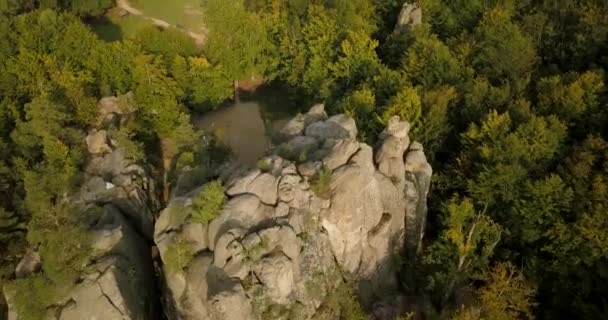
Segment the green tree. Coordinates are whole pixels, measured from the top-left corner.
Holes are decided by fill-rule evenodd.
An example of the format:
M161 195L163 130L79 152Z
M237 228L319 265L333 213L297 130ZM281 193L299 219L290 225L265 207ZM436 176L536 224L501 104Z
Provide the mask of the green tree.
M210 31L205 48L206 55L213 65L221 65L224 75L230 80L235 81L235 87L240 79L247 79L257 76L263 76L267 67L264 62L263 56L270 44L267 37L263 22L256 14L247 11L242 0L232 0L228 1L218 0L204 0L205 14L205 22Z
M526 87L530 79L530 75L537 60L536 52L532 40L523 33L517 24L512 21L510 10L498 7L486 12L476 28L473 35L475 43L471 58L471 63L479 74L484 75L494 85L509 84L513 93L519 93Z
M402 64L405 72L409 79L414 83L429 87L445 84L455 85L460 84L463 72L461 62L453 56L448 46L441 41L435 34L431 34L426 25L415 27L413 31L414 42L407 50L403 58Z
M429 284L432 289L439 294L441 305L445 304L452 295L454 289L470 281L474 276L484 272L487 266L496 246L501 238L502 228L486 214L487 206L481 211L477 211L470 199L465 198L461 202L454 198L448 202L444 210L444 230L438 240L431 245L423 259L425 264L429 265L437 271L430 275Z
M499 320L530 319L534 319L533 313L535 289L526 279L523 274L517 271L513 265L507 263L496 265L493 269L485 274L482 278L485 283L483 287L478 290L479 300L479 306L467 306L456 312L451 319L456 320L469 320L494 319Z

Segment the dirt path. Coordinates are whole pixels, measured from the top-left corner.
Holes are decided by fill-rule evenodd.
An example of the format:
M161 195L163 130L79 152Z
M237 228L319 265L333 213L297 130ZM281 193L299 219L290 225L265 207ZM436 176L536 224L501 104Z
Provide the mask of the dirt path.
M171 24L166 21L145 15L142 11L131 6L128 0L117 0L117 7L124 10L130 14L135 16L139 16L143 18L147 19L151 21L156 25L162 28L166 28L173 27L177 29L181 30L187 34L194 39L197 45L201 46L205 44L206 39L206 35L202 33L197 33Z

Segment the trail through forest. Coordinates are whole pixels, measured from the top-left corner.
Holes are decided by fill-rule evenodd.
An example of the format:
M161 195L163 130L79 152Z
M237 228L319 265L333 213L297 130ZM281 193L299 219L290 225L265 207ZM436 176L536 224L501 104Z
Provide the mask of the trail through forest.
M196 44L200 46L204 45L206 39L206 35L202 33L198 33L172 24L164 20L153 17L147 15L139 9L133 7L128 0L117 0L117 7L124 10L130 14L135 16L139 16L143 18L147 19L151 21L156 25L162 28L168 28L173 27L181 30L186 33L195 40Z

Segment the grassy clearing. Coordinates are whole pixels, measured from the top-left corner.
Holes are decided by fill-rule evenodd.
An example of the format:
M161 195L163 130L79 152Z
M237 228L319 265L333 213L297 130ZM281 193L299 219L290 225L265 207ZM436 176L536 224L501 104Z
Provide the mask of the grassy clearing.
M202 0L173 0L169 1L165 0L130 0L131 5L141 11L148 16L163 20L173 25L199 33L204 30L203 15L201 4Z

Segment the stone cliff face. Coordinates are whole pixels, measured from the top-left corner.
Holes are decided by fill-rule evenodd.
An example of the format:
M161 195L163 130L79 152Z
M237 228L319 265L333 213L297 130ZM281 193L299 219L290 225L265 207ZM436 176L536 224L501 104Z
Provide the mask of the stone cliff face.
M121 111L119 98L113 97L102 99L99 104L99 120L98 128L92 129L86 139L90 159L85 169L85 183L79 193L69 199L80 207L82 212L96 212L96 221L91 229L92 239L91 262L69 293L49 309L48 319L71 320L94 319L100 320L129 319L161 319L158 305L156 281L149 245L152 241L154 214L160 209L155 195L154 184L143 167L128 158L123 148L109 138L106 129L120 126L121 118L126 116ZM40 270L40 260L36 253L30 253L23 259L16 271L17 277L23 277ZM10 292L7 296L9 307L9 320L15 320L19 318L15 308L11 305Z
M322 105L316 105L307 114L291 119L280 133L284 142L269 156L260 161L257 169L229 169L219 175L225 186L227 199L219 214L206 224L191 219L193 201L203 189L199 188L174 197L156 222L154 237L165 266L174 265L177 258L180 262L177 268L164 268L165 291L164 296L165 311L170 319L255 319L267 317L279 319L302 319L323 318L325 305L334 290L347 278L356 284L363 304L369 306L379 297L388 295L397 290L395 257L404 250L414 250L419 246L426 217L426 201L432 170L427 162L421 144L408 140L409 124L395 117L390 120L376 149L356 140L357 130L354 120L346 115L327 117Z
M91 229L93 241L91 262L69 293L49 309L49 319L63 320L82 319L162 319L158 296L162 296L164 312L168 319L236 320L261 319L333 319L336 315L330 306L334 293L345 283L354 284L364 306L369 307L381 297L387 297L398 290L396 257L405 250L415 250L420 244L426 217L426 201L432 170L427 162L421 145L408 139L409 124L391 117L375 149L357 140L357 128L353 119L345 115L326 116L323 105L316 105L307 113L290 120L279 134L283 142L268 156L260 160L256 169L227 165L218 175L224 186L225 200L218 213L204 221L194 218L194 208L211 204L195 200L207 186L176 186L172 199L156 220L156 213L160 210L154 183L146 169L128 157L124 148L111 138L109 132L119 127L129 116L120 110L124 97L102 99L99 104L99 123L86 138L89 154L82 189L70 199L86 212L97 211L97 219ZM15 271L19 278L41 270L39 256L32 250ZM157 246L162 260L162 288L158 288L150 247L153 243ZM18 318L8 292L9 320ZM178 181L190 181L187 170Z

